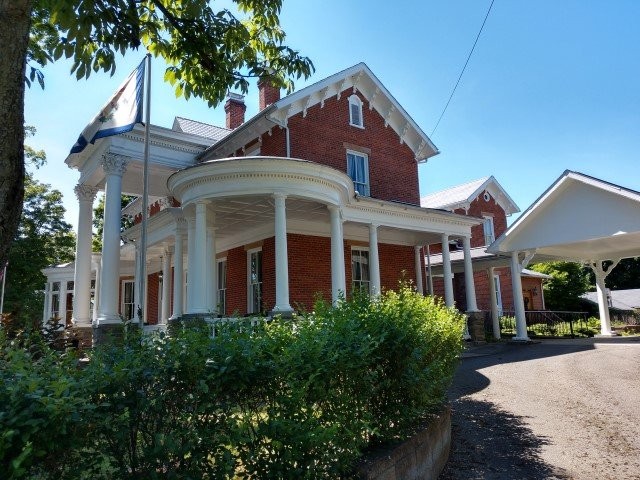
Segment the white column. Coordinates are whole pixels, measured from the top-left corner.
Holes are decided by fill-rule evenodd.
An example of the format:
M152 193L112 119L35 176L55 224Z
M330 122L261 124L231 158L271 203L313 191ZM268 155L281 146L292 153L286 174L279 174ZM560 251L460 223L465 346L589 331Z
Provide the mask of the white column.
M328 206L330 214L331 230L331 270L332 292L332 300L334 305L337 303L341 296L346 297L346 277L345 272L344 249L343 228L340 209L336 206Z
M165 324L170 315L171 285L171 251L167 248L164 252L162 267L163 280L162 287L162 298L160 323Z
M95 277L94 298L94 302L92 316L92 325L97 324L97 322L99 311L100 290L101 268L101 264L99 260L95 265Z
M102 324L116 324L121 322L118 313L120 252L121 193L122 179L127 164L126 157L112 154L104 154L102 162L102 167L106 176L102 256L101 263L100 298L98 321L98 326Z
M497 294L495 281L494 276L494 267L490 267L487 271L488 278L489 282L490 292L490 304L492 320L493 330L493 335L496 340L501 338L500 332L499 315L497 299Z
M48 320L47 316L48 310L49 299L50 295L49 288L50 285L48 281L45 283L44 290L44 300L43 304L42 323L45 324Z
M443 232L442 237L442 250L443 272L443 276L445 299L445 305L449 307L454 306L454 297L452 273L449 246L449 235Z
M175 246L174 263L173 286L173 307L172 318L179 318L184 313L183 300L184 275L183 262L183 253L184 229L177 225L175 233ZM181 218L181 221L176 223L185 223Z
M463 239L464 263L465 286L467 309L468 312L475 312L479 311L477 305L473 271L470 247L470 237L464 236Z
M60 312L59 316L61 325L66 325L67 300L67 281L66 277L65 279L61 280L60 293L60 300L59 304Z
M431 267L430 254L430 245L426 245L426 253L425 257L427 262L427 280L428 294L432 296L434 291L433 286L433 279Z
M217 292L218 294L217 277L216 248L215 228L211 226L207 228L207 245L206 266L207 310L216 315L218 310ZM211 213L211 217L216 218Z
M518 257L519 252L511 252L511 270L512 286L514 306L516 321L516 335L512 340L523 341L528 341L525 309L522 291L521 276L521 268Z
M369 263L371 292L371 296L378 296L381 292L381 285L379 261L378 240L378 225L374 224L369 224Z
M91 300L90 296L91 284L92 227L93 201L97 193L97 188L82 184L78 184L74 190L78 199L79 207L76 247L74 282L73 322L76 326L89 327L91 324Z
M201 200L197 202L195 206L195 235L193 244L194 250L189 252L190 269L189 272L189 289L191 292L190 298L191 302L188 308L188 313L202 314L207 312L206 283L206 269L208 265L206 261L207 255L207 207L208 201Z
M187 219L187 254L186 295L186 304L184 307L184 312L189 312L193 304L193 298L194 288L192 288L193 282L192 275L195 269L194 265L196 261L195 232L195 219L190 216Z
M422 258L423 256L422 251L422 247L418 245L414 246L415 255L414 253L415 260L416 282L416 290L420 295L424 295L423 278Z
M273 309L273 313L291 313L293 310L289 302L289 287L288 264L287 241L286 212L286 195L279 193L273 195L275 207L275 235L276 299L276 303Z

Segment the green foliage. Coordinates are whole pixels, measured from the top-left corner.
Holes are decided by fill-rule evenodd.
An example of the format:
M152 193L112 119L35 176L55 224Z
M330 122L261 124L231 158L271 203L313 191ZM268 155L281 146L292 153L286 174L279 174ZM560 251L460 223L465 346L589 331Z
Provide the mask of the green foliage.
M640 288L640 257L622 259L607 276L606 281L606 286L612 290L618 290L635 289ZM595 285L595 275L590 267L584 267L590 285ZM611 261L604 262L606 271L612 263Z
M59 454L60 464L49 465L36 456L12 478L28 478L36 473L42 478L185 478L211 479L236 478L283 479L346 478L366 447L403 438L441 404L462 347L463 317L457 312L403 287L398 293L390 291L374 302L362 296L333 308L319 301L314 312L291 320L278 319L256 326L243 322L220 325L213 339L202 329L179 329L174 336L140 337L137 329L126 334L124 344L107 346L91 351L89 365L81 372L60 357L54 376L20 360L19 364L47 396L53 382L64 382L71 405L68 418L60 419L56 410L42 413L46 420L32 428L50 428L41 437L51 444L58 433L50 425L54 419L76 435L61 444L66 452ZM16 435L12 449L0 447L0 458L7 466L29 446ZM22 390L14 393L5 381L0 411L15 411ZM18 428L28 428L27 417L19 417ZM0 416L5 431L8 416ZM17 370L10 361L7 369Z
M105 198L103 194L99 198L96 206L93 211L93 221L94 233L92 239L92 250L99 253L102 249L102 240L104 221L104 206ZM127 229L133 226L133 220L121 215L120 232L124 232ZM125 207L137 197L134 196L122 194L121 197L121 208Z
M17 325L31 324L41 320L44 296L42 290L47 278L40 271L45 267L70 261L74 258L75 246L75 236L70 225L64 219L65 210L62 201L62 193L56 189L51 189L50 185L37 182L32 173L27 172L25 178L25 191L23 207L19 227L9 252L5 293L4 311L9 312ZM25 161L39 167L46 161L46 153L25 147ZM27 133L34 130L27 127Z
M37 67L64 57L73 59L72 73L78 78L88 78L92 72L104 71L113 74L116 66L116 54L143 46L155 56L163 58L168 65L164 78L175 87L176 96L205 98L211 106L221 102L229 88L236 88L246 93L250 77L268 77L275 85L293 89L292 77L308 77L313 71L312 61L283 44L286 36L278 22L283 0L233 0L234 12L226 8L215 9L212 2L204 0L38 0L34 2L30 43L27 58L29 62L27 83L37 80L43 86L43 78Z
M541 263L533 265L530 269L546 274L551 275L552 279L545 282L543 287L546 307L551 310L575 311L580 310L581 305L580 296L588 290L589 286L588 279L581 265L579 263L559 261L557 262Z

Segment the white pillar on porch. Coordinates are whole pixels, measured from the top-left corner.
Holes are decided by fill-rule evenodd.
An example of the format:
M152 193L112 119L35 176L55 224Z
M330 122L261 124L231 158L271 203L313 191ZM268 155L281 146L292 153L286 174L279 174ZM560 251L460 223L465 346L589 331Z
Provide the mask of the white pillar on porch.
M58 323L62 325L66 325L67 300L67 278L60 280L59 304L59 317L60 321Z
M136 241L135 246L135 255L134 278L134 303L133 320L137 322L144 320L146 311L142 303L143 299L142 290L142 277L143 273L142 264L142 251L140 243ZM142 313L141 319L139 313Z
M373 297L381 293L381 284L379 260L378 239L378 225L374 224L369 224L369 255L370 283L371 287L370 292Z
M171 259L172 253L168 247L163 253L162 270L163 279L162 284L162 298L160 322L161 324L165 324L170 315L171 285Z
M99 311L100 291L101 267L101 263L99 260L95 265L95 275L94 298L94 302L92 316L92 325L97 324L97 320Z
M454 297L452 273L449 246L449 235L446 233L442 233L442 252L443 272L443 276L445 300L445 305L449 307L454 306Z
M192 275L195 269L194 265L196 261L195 232L195 219L190 215L187 219L187 263L186 286L186 303L184 306L184 312L189 312L193 304L193 294L194 292Z
M215 227L211 226L207 228L207 244L206 267L207 309L209 312L217 314L218 308L217 293L218 295L217 276L216 249ZM215 218L213 214L211 214L211 218Z
M514 306L516 321L516 335L512 340L521 341L528 341L529 339L527 332L526 316L522 291L521 274L521 267L518 256L519 252L511 252L511 270L512 286Z
M426 246L426 251L425 256L427 264L427 290L428 295L433 296L434 292L433 284L433 280L431 267L430 254L430 246L428 243Z
M206 261L207 255L207 206L209 202L205 200L199 200L195 206L195 224L194 251L189 253L190 266L189 275L189 290L193 291L190 297L191 301L188 310L189 313L200 314L207 312L206 283L206 269L208 265Z
M183 297L184 280L183 257L184 229L179 225L184 223L184 219L180 219L177 223L175 234L174 259L173 288L173 309L171 318L178 318L183 315L184 310Z
M500 331L499 316L499 312L497 300L497 294L496 285L494 277L494 267L489 267L487 271L488 278L490 290L490 304L492 321L493 331L493 335L495 339L501 339Z
M467 306L467 312L475 312L479 311L477 305L473 269L470 248L470 237L464 235L463 240L464 266L466 300Z
M331 230L331 270L332 292L332 299L334 306L340 298L340 295L346 296L346 279L345 270L344 251L343 228L340 209L336 206L328 206L330 214Z
M73 323L77 326L87 328L91 326L91 278L92 232L93 201L97 193L97 188L82 184L78 184L74 190L79 202L79 209L76 246L74 282L73 313Z
M286 196L282 192L273 194L275 210L275 220L274 224L275 230L275 236L276 298L276 303L273 309L273 313L289 313L293 311L290 305L289 292L288 259L287 244L286 209Z
M118 313L119 285L120 253L120 232L121 210L122 176L126 169L127 161L126 157L112 154L104 154L102 162L102 167L106 176L105 185L105 196L101 267L100 296L99 313L97 321L98 327L102 324L117 324L121 322Z
M420 295L424 295L423 283L423 279L422 256L423 258L422 250L422 246L416 245L414 248L414 255L416 278L416 290Z

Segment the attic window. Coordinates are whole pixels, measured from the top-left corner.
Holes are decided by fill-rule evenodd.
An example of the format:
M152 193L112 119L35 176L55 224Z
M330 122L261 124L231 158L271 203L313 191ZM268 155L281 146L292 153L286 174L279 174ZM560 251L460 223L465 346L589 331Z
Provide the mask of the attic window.
M349 100L350 125L355 126L360 128L364 128L362 110L362 100L356 95L354 94L349 97Z

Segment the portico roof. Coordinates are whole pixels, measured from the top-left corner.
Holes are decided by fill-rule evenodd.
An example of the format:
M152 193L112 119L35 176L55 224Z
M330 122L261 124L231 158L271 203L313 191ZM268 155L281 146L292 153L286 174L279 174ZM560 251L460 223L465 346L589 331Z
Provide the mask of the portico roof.
M583 262L621 259L640 255L640 193L636 191L577 172L567 170L486 250L491 253L528 252L534 261L544 261L564 259Z

